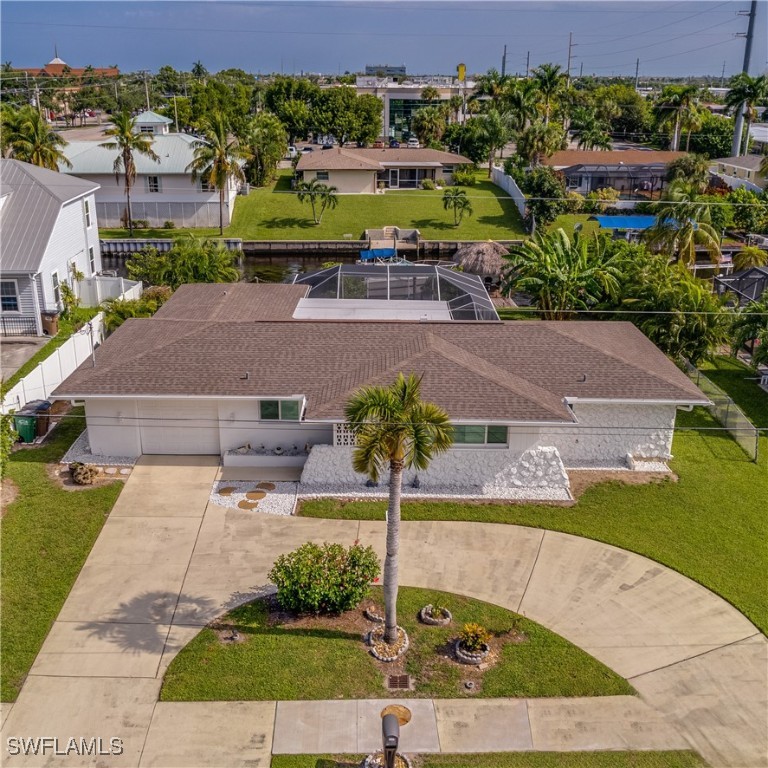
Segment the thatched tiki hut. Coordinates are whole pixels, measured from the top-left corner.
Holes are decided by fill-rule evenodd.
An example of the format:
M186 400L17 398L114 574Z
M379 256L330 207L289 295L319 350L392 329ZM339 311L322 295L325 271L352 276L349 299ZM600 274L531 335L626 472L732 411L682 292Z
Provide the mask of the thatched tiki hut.
M489 240L485 242L471 242L460 245L453 257L453 261L459 265L465 272L491 278L493 283L499 282L503 268L506 264L504 258L509 252L507 248L496 242Z

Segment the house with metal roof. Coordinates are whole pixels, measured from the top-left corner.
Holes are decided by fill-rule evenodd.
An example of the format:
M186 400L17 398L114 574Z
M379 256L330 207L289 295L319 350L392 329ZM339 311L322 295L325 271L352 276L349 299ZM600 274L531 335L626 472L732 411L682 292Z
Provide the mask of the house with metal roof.
M195 146L201 140L191 135L179 133L153 133L152 148L159 160L135 152L136 178L131 190L131 208L134 221L145 221L149 227L162 228L168 220L178 227L219 227L219 192L199 179L193 182L189 166L194 159ZM72 167L61 165L60 172L97 183L96 205L99 221L102 227L124 227L127 222L127 209L123 175L115 176L113 165L118 152L101 146L102 141L73 141L62 150ZM223 214L225 227L229 225L238 191L238 184L232 179L226 192ZM135 128L139 131L144 124L134 121Z
M167 135L173 122L172 120L168 118L151 111L143 111L133 119L135 130L140 133L158 135Z
M471 164L471 160L458 154L427 148L336 148L302 154L295 170L307 181L314 179L336 187L339 193L362 194L374 194L381 188L398 189L417 189L424 180L450 182L455 168L462 165Z
M411 293L398 272L390 317L306 315L306 298L338 308L342 281L335 280L336 292L323 290L326 280L275 286L255 283L182 285L153 318L128 320L96 350L94 360L82 365L52 393L55 398L84 400L90 450L96 455L185 454L219 454L226 466L290 466L301 469L306 484L341 483L363 487L366 478L352 471L350 457L354 439L345 425L345 404L361 386L390 384L400 372L421 376L423 397L447 409L454 426L454 448L418 476L421 487L511 487L530 467L522 454L547 456L541 477L556 467L621 467L638 457L669 458L677 407L708 403L701 391L632 324L623 322L510 322L460 315L401 319L401 303L420 302L418 273ZM350 301L377 304L387 283L370 283L371 299L359 296L360 284L352 284ZM377 268L387 281L385 266Z
M101 270L101 266L95 197L98 183L55 172L13 159L0 159L0 278L0 330L3 335L44 335L43 315L57 313L62 307L61 285L71 285L75 271L91 277Z

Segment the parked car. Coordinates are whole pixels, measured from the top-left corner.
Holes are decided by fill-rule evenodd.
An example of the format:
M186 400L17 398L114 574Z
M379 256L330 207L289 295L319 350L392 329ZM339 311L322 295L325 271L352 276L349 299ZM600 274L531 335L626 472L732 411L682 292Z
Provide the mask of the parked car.
M376 140L372 145L373 148L385 148L386 146L385 142L382 140Z
M401 145L399 141L393 139L389 141L389 147L392 148L400 148Z
M418 139L414 137L412 137L408 139L407 146L409 148L420 148L420 144Z
M293 159L297 156L298 152L297 148L294 146L289 146L287 152L287 158L292 160Z
M307 146L301 148L300 150L302 153L306 153L313 152L315 149L311 146L307 145Z
M333 147L335 146L331 143L326 143L322 145L322 150L327 150L335 148Z

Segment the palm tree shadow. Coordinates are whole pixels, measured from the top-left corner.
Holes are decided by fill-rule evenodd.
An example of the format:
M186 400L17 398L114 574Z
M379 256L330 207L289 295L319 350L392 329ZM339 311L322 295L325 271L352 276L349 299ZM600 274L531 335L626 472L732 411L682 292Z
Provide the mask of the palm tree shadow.
M316 226L311 219L307 219L295 217L272 217L274 218L262 220L262 226L268 229L282 229L295 228L308 229Z
M455 230L456 228L452 222L442 221L432 218L426 219L415 220L412 222L415 229L425 229L429 228L441 230Z

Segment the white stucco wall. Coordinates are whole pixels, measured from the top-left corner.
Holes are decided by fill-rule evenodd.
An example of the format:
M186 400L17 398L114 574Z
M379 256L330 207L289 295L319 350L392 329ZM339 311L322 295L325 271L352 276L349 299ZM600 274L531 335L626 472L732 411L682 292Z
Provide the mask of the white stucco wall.
M87 399L86 404L86 423L90 447L93 453L108 456L137 456L141 454L141 445L137 423L138 412L135 400L114 398L116 399Z
M320 182L337 188L338 193L345 194L371 194L377 192L376 172L364 170L357 171L351 170L328 170L328 180ZM304 180L309 181L316 178L317 171L312 170L303 171Z

